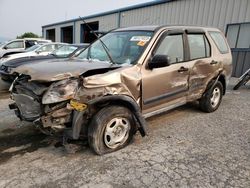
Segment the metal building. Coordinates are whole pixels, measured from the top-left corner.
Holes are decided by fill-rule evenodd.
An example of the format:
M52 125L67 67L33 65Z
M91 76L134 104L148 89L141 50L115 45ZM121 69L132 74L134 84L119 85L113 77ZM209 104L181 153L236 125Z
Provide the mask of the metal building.
M250 0L156 0L154 1L137 5L89 16L84 17L84 20L90 25L93 30L104 31L108 31L115 28L139 25L200 25L216 27L225 32L232 50L233 56L233 66L234 64L233 76L239 77L246 69L250 68ZM42 29L44 37L53 41L73 43L92 42L96 37L90 31L88 27L78 18L43 26Z

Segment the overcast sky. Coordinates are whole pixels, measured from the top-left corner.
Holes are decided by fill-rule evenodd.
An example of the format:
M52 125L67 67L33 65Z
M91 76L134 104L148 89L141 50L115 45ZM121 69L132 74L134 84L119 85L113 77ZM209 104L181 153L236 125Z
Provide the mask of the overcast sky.
M25 32L33 32L39 35L42 34L41 30L41 26L70 19L77 18L80 16L85 16L128 6L142 3L152 1L154 0L0 0L0 37L14 38L18 35L22 34Z

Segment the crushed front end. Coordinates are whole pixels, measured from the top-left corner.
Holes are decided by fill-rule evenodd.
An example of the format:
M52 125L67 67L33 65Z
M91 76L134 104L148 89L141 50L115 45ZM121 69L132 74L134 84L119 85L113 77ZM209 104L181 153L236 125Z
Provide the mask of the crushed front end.
M30 77L26 75L21 75L14 81L11 87L11 97L14 102L8 106L14 110L16 115L23 121L33 122L35 126L45 133L48 134L53 134L56 132L60 132L69 126L72 121L72 116L73 112L72 108L69 104L69 101L73 96L78 86L78 79L66 79L61 81L53 82L48 82L42 83L34 81L29 81Z

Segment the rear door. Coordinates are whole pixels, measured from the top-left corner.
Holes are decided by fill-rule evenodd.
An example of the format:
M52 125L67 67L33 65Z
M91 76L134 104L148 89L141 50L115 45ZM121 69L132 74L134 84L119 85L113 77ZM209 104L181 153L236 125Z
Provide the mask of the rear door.
M201 31L187 30L187 40L189 48L189 56L190 62L193 66L190 70L189 87L189 91L188 100L194 100L200 98L206 88L208 82L218 74L218 69L219 71L220 64L217 59L213 59L212 53L214 53L211 49L211 45L207 37L206 36L205 32Z

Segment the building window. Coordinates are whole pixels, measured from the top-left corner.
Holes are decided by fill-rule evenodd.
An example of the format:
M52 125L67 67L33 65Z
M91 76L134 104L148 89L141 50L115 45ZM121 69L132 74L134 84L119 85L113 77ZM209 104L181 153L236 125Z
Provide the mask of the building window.
M227 38L229 45L231 48L235 48L236 47L237 37L239 31L239 27L241 27L237 24L238 25L229 25L227 31Z
M227 32L226 34L228 42L231 48L250 48L250 34L249 36L250 30L250 23L240 23L236 24L229 24L227 27Z
M238 40L237 45L236 47L239 48L249 48L250 46L250 24L242 24L240 27Z

